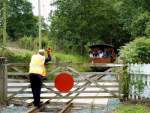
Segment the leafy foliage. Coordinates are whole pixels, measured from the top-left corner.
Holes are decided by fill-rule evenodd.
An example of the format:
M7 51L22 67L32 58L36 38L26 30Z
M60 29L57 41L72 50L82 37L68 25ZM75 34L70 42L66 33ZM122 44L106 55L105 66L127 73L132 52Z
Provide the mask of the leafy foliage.
M37 50L39 46L38 47L39 43L39 39L37 36L36 38L24 36L24 37L18 40L19 47L30 50ZM49 38L45 36L43 37L42 38L42 48L48 49L46 48L50 47L53 48L52 41L48 39Z
M118 32L119 27L116 14L114 10L113 11L113 7L109 2L101 0L58 0L57 5L58 8L52 18L51 31L51 37L54 39L56 44L60 45L60 48L66 48L66 50L73 51L80 51L81 54L83 54L86 45L90 42L96 42L100 40L106 41L110 43L113 38L116 37L116 33Z
M0 45L2 41L2 27L3 29L2 24L2 1L0 1Z
M136 94L134 94L140 96L144 89L145 85L143 81L141 80L135 80L137 81L132 81L130 82L132 86L134 86L136 90L136 93L135 91ZM141 74L141 76L142 76L142 75Z
M12 51L9 49L1 49L0 47L0 56L7 57L9 63L10 62L14 62L14 63L18 62L22 62L29 63L32 53L28 51L21 52L23 51L19 50L21 51Z
M147 37L150 33L148 24L150 23L150 13L148 12L145 12L141 13L133 18L131 25L131 29L132 31L131 32L132 36L146 36L147 34Z
M120 57L122 57L125 61L127 63L150 63L150 56L149 58L150 54L150 39L145 37L139 37L141 38L137 38L133 41L128 44L127 44L124 46L122 48L120 52Z
M122 28L127 31L128 34L131 35L132 39L134 39L138 36L145 36L149 35L149 29L148 27L150 19L149 20L150 16L150 7L149 9L148 4L150 4L150 1L146 0L116 0L118 1L115 5L115 9L117 13L118 11L119 16L119 20L123 26Z
M2 25L2 1L0 1L0 28Z
M38 32L37 26L38 18L34 16L33 17L32 7L31 3L26 0L9 0L8 5L8 18L7 31L9 36L13 39L20 38L18 37L23 37L24 35L31 36L36 36Z

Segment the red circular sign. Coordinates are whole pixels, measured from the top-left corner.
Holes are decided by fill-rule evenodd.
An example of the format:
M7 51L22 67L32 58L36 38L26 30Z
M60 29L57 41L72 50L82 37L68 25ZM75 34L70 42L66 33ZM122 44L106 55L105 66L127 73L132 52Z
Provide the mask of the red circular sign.
M65 72L62 72L58 74L55 79L55 84L56 90L57 88L59 92L60 90L60 92L65 93L69 92L72 88L74 84L74 79L73 78L69 73Z

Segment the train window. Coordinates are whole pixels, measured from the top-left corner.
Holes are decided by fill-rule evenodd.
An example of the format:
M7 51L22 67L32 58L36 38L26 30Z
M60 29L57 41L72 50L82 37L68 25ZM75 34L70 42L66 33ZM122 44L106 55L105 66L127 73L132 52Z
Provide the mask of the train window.
M109 63L114 61L115 60L115 56L114 47L112 45L104 44L101 44L97 45L93 45L88 47L90 48L89 53L90 61L94 63Z

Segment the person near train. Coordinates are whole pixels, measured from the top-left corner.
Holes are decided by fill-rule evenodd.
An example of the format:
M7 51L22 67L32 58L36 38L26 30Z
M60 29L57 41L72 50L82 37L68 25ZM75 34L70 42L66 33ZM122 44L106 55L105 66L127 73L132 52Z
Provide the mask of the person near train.
M34 106L39 108L40 106L40 98L42 83L42 77L43 79L46 75L46 71L45 66L50 60L51 62L51 49L48 49L47 52L47 59L45 55L45 51L44 49L40 49L37 54L34 54L31 58L29 69L29 77L31 85L32 92L34 101L33 102Z

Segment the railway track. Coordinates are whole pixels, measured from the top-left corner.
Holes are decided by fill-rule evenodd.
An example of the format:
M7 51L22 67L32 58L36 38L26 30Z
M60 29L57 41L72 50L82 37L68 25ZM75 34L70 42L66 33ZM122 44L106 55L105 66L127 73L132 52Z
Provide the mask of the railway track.
M46 113L69 113L72 109L74 106L73 100L77 98L78 98L78 97L80 94L82 92L87 88L91 85L90 84L99 80L105 76L105 74L101 75L103 74L99 75L98 73L94 73L90 75L85 77L85 76L80 78L80 79L86 81L82 84L84 85L78 85L81 83L77 82L79 83L76 83L76 88L74 88L74 90L65 95L63 95L56 93L56 97L61 97L62 99L68 97L74 93L72 92L76 92L75 95L70 98L65 102L61 103L57 102L59 103L55 102L57 101L53 102L54 99L53 98L45 99L42 103L40 107L41 108L37 108L33 106L32 106L28 109L29 110L23 113L37 113L37 112L41 113L45 112L44 113L48 112ZM111 69L109 69L105 72L110 72ZM107 93L107 89L104 88L104 89ZM108 92L110 93L109 90Z
M36 113L41 111L46 105L50 104L50 101L53 99L50 99L46 100L46 101L42 103L40 108L33 107L31 108L26 112L24 113ZM69 110L73 104L72 102L74 98L75 99L80 93L77 93L72 99L67 102L66 103L63 108L64 109L62 109L57 113L64 113L68 112L68 108ZM84 90L85 88L82 89L81 85L80 87L77 88L73 91L77 91L81 89L81 91ZM96 76L96 74L94 75L89 76L89 78L92 78ZM88 81L84 84L87 85L91 82ZM69 93L65 96L67 96L71 95L71 93Z

